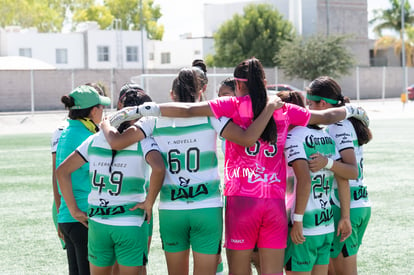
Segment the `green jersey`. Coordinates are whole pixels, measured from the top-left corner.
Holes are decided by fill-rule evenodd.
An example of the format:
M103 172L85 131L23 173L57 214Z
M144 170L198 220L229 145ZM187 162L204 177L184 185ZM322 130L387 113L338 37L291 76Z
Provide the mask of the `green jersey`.
M143 210L139 209L132 211L128 210L138 203L144 201L146 197L145 184L148 177L148 166L145 160L146 154L152 150L158 150L158 146L153 139L147 138L118 151L113 151L102 133L97 133L89 138L78 147L77 151L89 164L89 175L91 190L88 197L88 214L89 218L97 222L110 225L125 226L141 226L145 218Z
M93 135L79 120L74 120L68 119L68 125L62 132L57 144L56 157L56 167L58 167L78 146L90 136ZM89 164L87 163L72 173L71 177L72 181L72 189L74 197L78 206L82 211L86 211L88 206L87 198L90 190L88 174L89 168ZM63 197L61 197L61 203L58 215L58 223L64 223L79 222L72 217ZM58 192L61 194L60 187Z
M339 151L350 148L354 150L358 168L358 178L355 180L349 180L351 194L350 208L367 207L371 206L368 196L367 188L363 180L363 150L362 146L359 146L357 137L356 133L352 124L349 120L343 120L343 121L327 126L327 131L331 137L335 140ZM340 207L340 203L338 193L336 180L334 182L332 193L332 200L334 204Z
M334 173L327 169L322 169L316 172L310 172L311 184L311 188L303 219L303 235L320 235L329 233L334 231L334 225L333 212L330 203L330 193L334 177ZM287 162L290 167L295 160L308 160L312 154L319 153L329 158L336 160L340 158L333 139L323 130L318 130L300 126L297 126L288 133L284 151ZM294 214L294 208L290 213ZM293 209L295 204L293 201Z
M220 133L229 120L227 118L219 120L209 117L175 118L160 117L160 118L149 117L139 120L136 125L142 129L146 136L153 136L161 151L166 167L167 171L162 188L160 192L160 198L159 209L179 210L216 207L222 207L222 199L220 187L220 179L218 169L218 160L216 152L217 133Z

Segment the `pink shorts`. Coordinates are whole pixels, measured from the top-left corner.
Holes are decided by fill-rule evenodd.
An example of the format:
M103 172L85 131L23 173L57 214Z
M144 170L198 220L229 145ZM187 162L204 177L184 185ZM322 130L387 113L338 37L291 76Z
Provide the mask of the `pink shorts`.
M266 199L245 197L233 196L228 196L226 199L225 222L225 247L229 249L240 250L253 249L257 243L258 248L282 249L286 248L288 229L288 224L284 199Z

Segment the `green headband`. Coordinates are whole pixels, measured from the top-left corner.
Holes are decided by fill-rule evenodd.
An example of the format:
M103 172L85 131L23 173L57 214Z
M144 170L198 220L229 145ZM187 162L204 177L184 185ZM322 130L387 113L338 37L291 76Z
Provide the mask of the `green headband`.
M327 101L326 102L334 105L338 104L339 101L337 100L332 99L323 97L320 96L307 94L307 99L308 99L312 101L317 101L317 102L321 100Z

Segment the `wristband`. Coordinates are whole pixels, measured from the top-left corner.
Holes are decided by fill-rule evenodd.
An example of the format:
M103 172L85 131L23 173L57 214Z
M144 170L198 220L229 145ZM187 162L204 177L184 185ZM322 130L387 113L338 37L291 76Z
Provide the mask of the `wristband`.
M330 170L332 168L334 161L333 159L329 158L327 158L328 161L324 168Z
M141 114L143 116L153 116L160 117L161 115L160 106L153 102L147 102L138 107L139 109L139 114Z
M293 221L296 222L303 222L303 215L301 214L293 214Z

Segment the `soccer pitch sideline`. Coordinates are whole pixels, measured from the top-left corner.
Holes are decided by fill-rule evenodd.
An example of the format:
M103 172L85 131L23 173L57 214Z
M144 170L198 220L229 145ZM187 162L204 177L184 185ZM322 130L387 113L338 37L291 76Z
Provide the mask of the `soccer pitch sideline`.
M50 133L5 134L0 131L0 169L1 179L0 184L2 199L0 205L0 212L2 219L0 226L0 257L2 261L0 268L0 274L67 274L67 264L65 251L60 248L51 217L52 198L51 175ZM365 146L364 163L365 179L372 204L372 216L359 255L359 274L414 274L412 266L414 259L414 217L412 203L414 196L414 184L411 161L414 160L414 118L409 114L407 118L399 108L398 113L388 110L389 115L372 115L370 127L373 133L373 140ZM166 266L159 236L157 210L154 208L154 229L153 240L149 257L148 274L167 274ZM225 261L225 252L221 253ZM379 105L379 109L387 107ZM405 108L412 107L409 103ZM371 109L371 115L376 109Z

